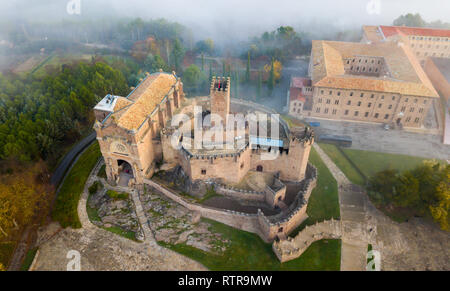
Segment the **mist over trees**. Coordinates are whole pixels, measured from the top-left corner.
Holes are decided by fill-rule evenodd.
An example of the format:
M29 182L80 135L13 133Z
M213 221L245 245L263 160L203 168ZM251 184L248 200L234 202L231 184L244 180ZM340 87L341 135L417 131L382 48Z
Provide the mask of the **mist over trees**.
M441 20L438 20L430 22L426 22L419 13L414 14L410 13L404 15L402 15L397 18L393 21L393 25L398 26L418 27L422 27L439 28L450 29L450 23L446 22L442 22Z

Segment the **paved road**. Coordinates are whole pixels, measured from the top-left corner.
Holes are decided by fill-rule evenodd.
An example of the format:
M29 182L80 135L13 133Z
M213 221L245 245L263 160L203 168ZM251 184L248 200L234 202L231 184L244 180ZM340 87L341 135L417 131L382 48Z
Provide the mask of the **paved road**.
M91 144L96 138L96 134L97 133L93 132L83 139L77 144L68 152L55 170L52 176L50 181L53 186L58 187L68 169L71 165L73 161L78 155L81 151Z

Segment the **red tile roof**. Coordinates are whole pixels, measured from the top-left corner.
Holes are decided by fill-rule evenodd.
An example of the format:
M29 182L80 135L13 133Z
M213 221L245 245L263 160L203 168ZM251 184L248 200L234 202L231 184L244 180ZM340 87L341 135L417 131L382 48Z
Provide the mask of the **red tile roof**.
M305 86L311 86L311 79L307 78L297 77L292 77L291 80L291 87L297 88L301 88Z
M312 82L311 83L311 79L307 78L297 77L292 77L291 80L290 95L289 93L290 99L290 101L297 100L304 102L305 102L306 99L304 93L303 95L302 88L305 87L310 87Z
M400 34L407 35L415 35L435 37L450 37L450 30L443 29L425 28L410 27L402 26L385 26L381 25L380 27L385 37L388 37Z

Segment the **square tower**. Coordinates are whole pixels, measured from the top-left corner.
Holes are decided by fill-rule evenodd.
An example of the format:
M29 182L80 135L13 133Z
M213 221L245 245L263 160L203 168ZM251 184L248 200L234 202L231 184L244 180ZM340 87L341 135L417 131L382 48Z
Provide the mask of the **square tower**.
M216 114L222 117L223 125L226 125L227 119L227 115L229 114L230 106L230 78L222 77L213 77L212 79L210 91L211 105L211 114Z

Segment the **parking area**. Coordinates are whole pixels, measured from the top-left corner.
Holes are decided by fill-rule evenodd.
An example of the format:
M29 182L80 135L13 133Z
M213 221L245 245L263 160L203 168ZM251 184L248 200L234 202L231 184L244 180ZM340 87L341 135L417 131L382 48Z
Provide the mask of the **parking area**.
M446 160L450 158L450 145L446 145L442 143L442 138L440 135L409 132L397 129L385 130L381 124L362 123L356 122L341 121L311 118L304 118L308 122L320 122L320 127L314 127L317 137L322 134L341 135L350 136L352 139L352 148L356 149L380 152L409 155L427 158L434 158Z

